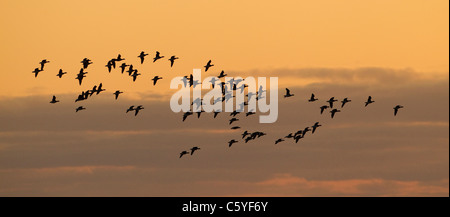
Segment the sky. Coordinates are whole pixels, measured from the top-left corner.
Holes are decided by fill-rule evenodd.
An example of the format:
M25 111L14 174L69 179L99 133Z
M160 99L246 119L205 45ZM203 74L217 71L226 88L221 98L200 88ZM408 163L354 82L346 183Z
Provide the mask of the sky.
M0 62L2 66L0 85L0 196L291 196L449 196L449 5L448 1L402 0L365 2L353 0L289 1L182 0L168 1L112 0L108 1L0 0L0 46ZM270 124L259 124L257 115L238 114L240 130L230 130L229 113L222 113L215 119L208 113L182 121L182 114L171 112L169 101L175 90L169 90L171 78L188 75L196 68L202 69L209 59L215 65L202 76L218 75L223 69L229 76L278 77L278 121ZM142 73L135 82L117 68L108 73L106 62L119 54ZM319 107L334 95L339 101L346 97L352 100L332 120L328 111L321 115ZM322 126L313 134L309 133L297 143L289 139L275 145L276 140L313 124L319 121ZM79 93L103 82L105 91L83 102L74 102ZM93 61L81 86L75 79L85 56ZM265 136L246 143L239 136L244 130L266 132ZM145 105L137 117L124 113L130 105ZM43 58L50 61L36 79L32 72ZM179 153L194 146L202 148L193 154L179 158ZM141 65L137 56L142 50L150 54ZM364 102L370 94L376 102L364 108ZM398 104L405 106L394 118L393 107ZM289 98L283 98L285 87L296 95ZM167 58L173 55L179 56L172 68ZM150 79L156 75L163 77L154 87ZM151 63L156 51L166 57ZM124 91L117 101L112 93L116 90ZM56 76L60 68L69 73L61 78ZM312 103L307 101L313 92L319 100ZM54 104L48 103L55 94L61 102ZM240 141L228 148L231 138ZM81 105L88 109L78 112L74 109Z

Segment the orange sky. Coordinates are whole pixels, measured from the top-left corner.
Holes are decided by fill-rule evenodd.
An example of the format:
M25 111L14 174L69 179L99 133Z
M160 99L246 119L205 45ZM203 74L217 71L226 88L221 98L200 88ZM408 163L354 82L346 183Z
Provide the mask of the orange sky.
M73 92L76 87L75 74L79 71L81 58L87 57L93 60L86 84L90 87L96 84L93 80L104 79L99 75L106 75L105 62L120 53L126 58L128 63L138 63L137 54L143 50L153 55L156 49L166 56L175 55L182 57L172 70L167 67L168 63L150 64L136 67L142 72L173 76L189 74L193 68L200 68L211 58L216 65L215 72L221 69L242 71L287 68L291 69L320 67L335 68L377 67L402 69L407 68L426 73L448 73L449 43L448 0L430 1L417 0L397 1L386 0L366 2L355 0L336 1L332 0L312 1L280 1L275 4L271 1L200 0L186 1L76 1L72 2L49 0L36 1L0 1L1 27L4 33L0 37L2 70L0 88L2 95L26 95ZM40 75L41 81L36 81L31 72L44 57L51 61L45 72ZM55 75L60 68L67 69L69 78L57 80ZM112 83L121 83L122 76L110 77ZM146 90L147 83L133 86L138 90Z

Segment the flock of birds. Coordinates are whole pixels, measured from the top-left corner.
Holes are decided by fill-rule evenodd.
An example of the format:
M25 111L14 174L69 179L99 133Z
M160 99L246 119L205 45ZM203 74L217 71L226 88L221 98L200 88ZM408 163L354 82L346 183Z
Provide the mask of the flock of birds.
M231 91L239 91L243 92L247 86L246 84L238 85L244 79L232 79L227 83L223 82L217 83L220 79L228 75L222 70L217 77L213 77L210 81L213 89L215 85L221 85L222 93L222 97L214 100L214 104L220 101L227 101L236 96ZM258 100L264 98L264 91L261 85L256 93L250 92L246 93L247 101L238 105L241 108L230 113L229 125L239 121L237 117L248 103L252 99ZM283 139L293 139L297 144L310 130L313 135L318 127L322 126L318 121L314 125L306 127L295 132L291 132L284 137L276 140L275 145L286 140ZM78 95L74 102L86 100L94 95L97 95L104 91L102 83L100 83ZM338 100L332 97L327 101L328 104L320 106L320 115L327 109L331 109L331 118L334 118L335 114L342 111L334 107ZM129 65L123 62L120 66L121 73L127 72L134 82L140 74L136 68L131 64ZM79 72L75 78L80 85L88 72L85 71L89 65L94 63L90 59L85 58L81 61L82 66ZM246 143L266 135L266 133L258 131L252 132L245 130L241 135L241 139ZM126 60L119 54L116 58L110 59L105 66L109 73L116 68L116 63ZM194 79L192 74L182 77L182 80L185 86L194 87L200 84L200 81ZM39 73L43 71L46 64L51 62L44 58L40 63L40 67L37 67L33 72L36 78ZM126 111L126 113L133 112L136 117L140 110L144 109L143 105L132 105ZM182 119L183 123L190 115L197 113L197 118L200 118L202 112L206 112L202 110L198 112L189 111L184 113ZM184 150L180 153L179 158L188 154L193 155L195 151L200 150L198 146L193 146L190 151ZM200 107L203 103L202 99L194 99L190 106ZM143 64L146 56L149 55L143 51L137 56L140 60L140 63ZM157 50L152 62L155 62L164 57ZM173 67L175 60L180 59L176 56L172 56L167 60L170 61L170 67ZM210 59L204 67L206 72L214 65ZM341 110L346 104L352 101L345 97L341 102ZM365 103L365 107L375 102L370 95ZM284 98L289 98L294 96L287 87ZM318 101L313 92L307 102L313 102ZM394 108L394 117L398 112L403 106L397 104ZM67 73L60 69L57 75L60 79ZM50 103L54 104L60 102L54 94ZM163 77L154 76L152 80L154 85ZM122 91L116 90L113 94L116 101ZM228 148L234 144L240 141L233 139L228 142ZM83 106L79 106L74 110L77 112L87 109ZM256 114L253 110L245 113L245 117ZM212 114L215 119L221 111L216 111ZM240 129L240 126L232 126L231 129L234 130Z

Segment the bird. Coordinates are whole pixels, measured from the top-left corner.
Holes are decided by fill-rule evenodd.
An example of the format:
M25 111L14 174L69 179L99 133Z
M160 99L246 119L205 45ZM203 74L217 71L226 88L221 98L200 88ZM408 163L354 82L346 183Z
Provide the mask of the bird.
M156 85L157 81L163 78L158 76L157 76L153 76L155 77L151 80L153 80L153 85Z
M183 115L183 123L185 121L188 116L193 114L194 113L187 111L189 112L185 112Z
M312 102L313 102L319 99L315 98L315 97L314 93L312 93L312 94L309 100L307 101Z
M146 52L142 51L141 51L140 55L138 57L140 58L141 62L141 64L143 64L145 56L149 55L144 53Z
M127 63L123 63L120 65L121 71L122 75L123 74L125 70L126 67L131 66L126 64Z
M332 109L334 110L330 111L332 119L333 117L334 119L334 116L336 112L340 112L340 110L336 109Z
M241 112L237 112L237 110L234 110L231 114L230 112L230 116L231 116L235 117L236 115L240 113Z
M97 95L103 91L107 90L102 88L102 83L100 83L96 91L96 95Z
M135 110L134 106L130 106L127 110L126 113L130 112L131 111Z
M233 139L228 142L228 146L231 147L234 143L238 143L238 141L237 141Z
M218 117L217 116L220 112L221 111L215 111L214 114L214 118Z
M133 65L131 65L133 64L129 65L129 69L127 71L129 76L131 76L134 71Z
M369 96L367 101L365 103L366 108L369 104L376 102L374 101L373 101L371 96Z
M236 118L233 118L229 120L229 125L230 125L234 122L240 120Z
M106 63L108 64L104 66L108 68L108 72L111 72L111 70L114 64L114 61L112 60L110 60Z
M399 105L398 105L393 108L394 110L394 116L396 116L398 112L398 110L401 108L405 108L403 106Z
M137 114L138 114L140 110L144 109L145 108L141 105L140 105L134 109L135 111L135 116L137 116Z
M172 57L168 60L171 62L171 68L173 65L175 60L178 59L179 59L179 58L175 56L170 56Z
M239 126L235 126L230 129L240 129L240 127Z
M350 102L352 101L347 99L349 98L343 98L345 99L340 102L342 102L341 107L342 109L346 103Z
M138 76L142 74L138 73L138 71L139 70L135 69L133 74L131 76L133 77L133 81L134 83L137 77Z
M308 127L304 128L304 130L302 132L302 137L304 137L308 131L310 131L312 130L308 128L310 127Z
M333 109L333 103L339 100L334 99L334 97L331 97L327 102L329 103L331 109L332 107Z
M154 58L153 57L153 62L157 61L159 59L164 58L164 56L160 56L160 52L156 51L156 54Z
M76 108L76 112L81 111L79 110L83 110L87 109L82 106L78 106L80 107Z
M289 89L288 88L284 88L286 89L286 94L284 96L285 98L290 97L295 95L293 94L291 94Z
M35 68L34 71L31 72L35 74L35 77L37 77L39 72L43 71L38 68Z
M317 122L312 126L313 130L312 128L312 133L313 135L315 131L318 127L323 126L318 123L320 122Z
M321 111L321 115L325 109L329 108L329 106L325 105L324 105L320 107Z
M180 154L180 158L179 156L180 159L183 155L188 154L190 153L186 151L182 151Z
M66 74L67 74L67 72L63 72L63 71L64 70L60 69L58 74L55 76L59 76L57 77L62 78L63 75Z
M196 146L190 149L191 150L190 154L193 155L193 154L196 150L200 150L200 148Z
M246 115L246 117L252 115L257 114L254 112L247 112Z
M83 64L83 68L85 69L91 64L92 64L91 60L87 58L85 58L80 62Z
M244 139L247 135L251 135L250 134L247 130L243 132L245 133L242 134L242 139Z
M210 63L212 62L210 59L204 67L205 67L205 72L207 72L210 67L214 66L214 65Z
M56 96L54 95L53 94L52 100L49 102L53 104L58 102L60 101L56 100Z
M74 79L78 79L79 81L79 85L83 84L82 83L83 78L86 77L84 74L81 73L76 75L78 76Z
M226 74L225 74L224 70L222 70L219 75L218 78L222 78L228 75Z
M286 138L294 138L294 135L291 133L290 133L286 136L284 137Z
M113 59L115 61L119 61L117 62L124 60L126 60L120 56L122 55L120 54L119 53L117 58Z
M286 141L280 138L274 142L276 143L274 144L277 144L283 141Z
M119 90L117 90L112 94L115 95L115 100L117 100L119 95L122 93L124 93Z
M298 143L299 139L304 138L304 136L302 135L298 135L294 137L295 142Z
M44 66L45 64L51 62L45 59L44 59L40 62L41 68L40 70L43 71L44 70Z

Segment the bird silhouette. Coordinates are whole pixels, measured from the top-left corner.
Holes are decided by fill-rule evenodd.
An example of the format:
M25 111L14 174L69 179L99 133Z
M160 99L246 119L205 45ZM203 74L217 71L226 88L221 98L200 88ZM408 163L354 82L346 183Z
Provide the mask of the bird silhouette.
M286 141L280 138L274 142L276 143L274 144L277 144L283 141Z
M370 104L376 102L374 101L373 101L371 96L369 96L367 101L365 103L365 107L366 107Z
M164 58L164 56L160 56L160 52L156 51L156 54L154 58L153 57L153 62L154 62L162 58Z
M52 100L49 102L53 104L58 102L60 101L56 100L56 96L54 95L53 94Z
M59 76L57 77L62 78L63 75L66 74L67 74L67 72L63 72L63 71L64 70L60 69L58 74L55 76Z
M157 81L163 78L158 76L157 76L153 76L155 77L151 80L153 80L153 85L156 85Z
M141 64L143 64L145 57L145 56L149 55L144 53L146 52L142 51L138 57L139 57L141 61L140 60Z
M318 123L320 122L316 122L312 127L313 129L312 130L312 134L314 134L314 133L318 127L323 126Z
M137 116L137 114L138 114L140 110L144 109L145 108L141 105L140 105L134 109L135 111L135 116Z
M304 137L304 135L298 135L294 137L295 142L298 143L299 139L305 138Z
M240 127L238 126L233 126L235 127L230 128L234 130L235 129L240 129Z
M126 111L126 113L131 112L129 111L134 111L135 110L134 106L130 106Z
M96 95L97 95L103 91L107 90L102 88L102 83L100 83L96 91Z
M294 138L294 137L293 133L289 133L286 137L285 135L285 138Z
M246 115L246 117L252 115L257 114L254 112L247 112Z
M106 63L108 64L104 66L108 68L108 72L110 73L112 68L114 64L114 61L112 60L110 60Z
M132 63L129 67L129 69L127 71L129 76L131 76L134 71L134 69Z
M335 113L340 112L340 110L336 109L332 109L334 110L330 111L332 119L333 118L334 118Z
M331 97L327 102L329 103L331 109L332 107L333 109L333 103L339 100L334 99L334 97Z
M84 74L80 73L76 75L78 76L74 79L78 79L79 83L80 86L82 83L83 78L86 77Z
M87 109L82 106L80 106L76 108L76 112Z
M210 67L214 66L214 65L210 63L212 62L210 59L204 67L205 67L205 72L207 72Z
M244 139L247 135L251 135L250 134L247 130L243 132L245 133L242 134L242 139Z
M81 62L83 66L83 69L86 69L89 65L93 63L92 61L91 63L91 60L87 58L84 58Z
M170 56L172 57L168 60L172 63L171 64L170 66L172 67L174 63L174 62L176 59L180 59L179 58L175 56Z
M236 118L233 118L229 120L229 125L230 125L234 122L240 120Z
M51 62L45 59L43 59L40 63L41 67L40 70L43 71L44 70L44 66L45 64Z
M308 101L311 102L317 101L319 99L315 98L315 97L314 93L313 93Z
M352 101L347 99L349 98L343 98L345 99L340 102L342 102L341 107L342 109L346 103L350 102Z
M325 105L324 105L320 107L321 111L321 115L325 109L329 108L329 106Z
M125 70L126 67L131 66L126 64L127 63L123 63L120 65L121 71L122 75L123 74Z
M401 108L405 108L403 106L399 105L398 105L393 108L394 110L394 116L396 116L398 112L398 110Z
M193 155L193 154L196 150L200 150L200 148L196 146L190 149L191 150L190 154Z
M238 143L238 141L237 141L233 139L228 142L228 146L231 147L234 143Z
M35 74L35 77L37 77L39 72L43 71L38 68L35 68L34 71L31 72Z
M183 155L188 154L190 153L186 151L182 151L180 154L180 158L179 156L180 159Z
M138 76L142 74L138 73L138 71L136 68L131 76L133 77L133 81L134 83L137 77Z
M293 94L291 94L289 89L288 88L284 88L286 89L286 94L284 96L284 98L290 97L295 95Z
M115 96L115 100L117 100L119 95L122 93L124 93L119 90L117 90L113 93Z
M231 114L230 112L230 116L231 116L235 117L236 115L240 113L241 112L237 112L235 109Z
M126 60L120 56L122 55L120 54L118 54L117 58L113 59L115 61L119 62L123 60Z
M218 78L222 78L228 75L226 74L225 74L224 70L222 70L219 75Z
M183 123L185 121L188 116L194 114L192 112L188 111L189 112L185 112L183 115Z

